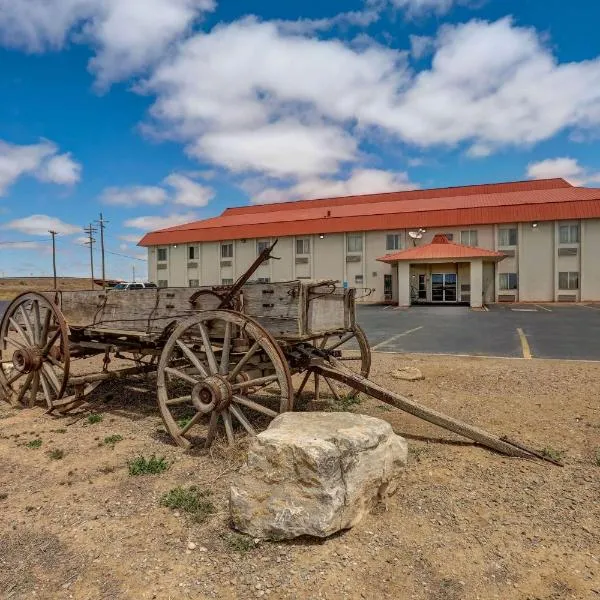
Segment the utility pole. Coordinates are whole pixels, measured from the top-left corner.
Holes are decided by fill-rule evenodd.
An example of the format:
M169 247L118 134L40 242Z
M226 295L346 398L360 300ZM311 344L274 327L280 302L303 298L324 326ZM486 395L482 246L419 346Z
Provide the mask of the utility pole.
M56 252L55 239L57 232L52 230L48 230L52 237L52 246L53 268L53 278L54 290L57 290L57 286L56 263Z
M101 255L102 276L103 284L103 288L105 285L106 274L105 271L105 260L104 237L104 231L105 227L108 222L103 219L102 213L100 213L100 219L95 223L98 223L100 230Z
M98 230L92 226L91 222L87 228L84 228L84 232L88 234L88 241L84 244L89 245L90 249L90 259L91 275L92 289L94 289L94 276L93 253L93 244L97 241L93 238L93 234Z
M132 267L132 271L133 278L132 280L134 284L136 280L135 271L135 264L133 264Z

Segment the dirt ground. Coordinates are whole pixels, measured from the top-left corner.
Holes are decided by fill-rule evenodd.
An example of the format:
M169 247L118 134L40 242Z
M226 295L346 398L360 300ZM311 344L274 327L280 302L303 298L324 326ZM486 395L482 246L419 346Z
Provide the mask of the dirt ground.
M372 376L376 381L451 415L564 457L564 467L500 456L367 398L351 409L387 419L409 441L410 459L396 495L353 529L323 541L306 539L281 544L238 538L228 526L228 489L244 456L243 446L186 452L170 444L157 411L152 380L101 388L90 410L58 419L44 414L41 408L19 411L0 406L0 599L53 598L62 599L310 598L468 600L509 599L548 600L600 598L600 412L598 402L600 363L409 356L375 354ZM208 491L216 511L200 524L160 504L161 496L173 488L193 484ZM138 455L165 457L171 468L158 475L129 476L127 463ZM420 367L426 380L413 382L396 381L388 375L395 367L408 365ZM114 434L124 438L111 446L103 441ZM89 423L90 411L103 416L101 422Z
M0 300L11 300L19 294L28 291L47 291L53 289L53 277L17 277L15 278L0 278ZM90 278L61 277L57 279L57 287L61 290L90 290L92 285ZM102 289L98 286L94 286L94 289Z

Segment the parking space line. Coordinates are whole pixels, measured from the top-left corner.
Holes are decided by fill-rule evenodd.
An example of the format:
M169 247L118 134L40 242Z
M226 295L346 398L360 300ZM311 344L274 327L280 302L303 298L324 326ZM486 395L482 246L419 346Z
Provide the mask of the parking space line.
M417 352L415 351L389 351L383 350L378 352L382 354L399 355L432 356L467 358L489 359L498 360L530 360L520 356L506 356L496 355L456 353ZM548 357L536 358L532 357L532 360L539 361L556 361L582 363L599 364L600 360L571 358L564 358Z
M517 332L519 336L521 344L523 356L524 359L531 359L532 357L531 350L526 336L522 328L517 328Z
M596 307L597 306L593 306L582 304L581 306L585 308L591 309L592 310L596 310L596 311L600 310L600 306Z
M535 304L533 305L539 308L548 312L552 312L552 310L544 306L537 304Z
M383 346L387 345L393 341L399 338L410 334L423 328L423 325L418 327L414 328L393 336L386 340L372 347L371 350L374 351Z

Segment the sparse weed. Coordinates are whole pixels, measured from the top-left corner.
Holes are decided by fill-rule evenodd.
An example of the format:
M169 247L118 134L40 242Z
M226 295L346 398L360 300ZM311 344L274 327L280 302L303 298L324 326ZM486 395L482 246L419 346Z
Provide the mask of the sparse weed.
M600 467L600 448L597 448L595 454L595 465L599 467Z
M4 492L3 492L1 493L0 494L0 500L4 500L8 498L8 493Z
M199 490L194 486L187 488L177 487L172 489L163 495L160 501L161 505L188 513L195 523L201 523L205 521L209 515L215 513L215 508L212 502L206 498L212 493L207 490Z
M60 449L54 449L48 452L48 454L49 458L53 460L59 460L63 458L65 454L64 450Z
M102 414L93 413L88 416L87 420L89 424L96 424L102 422L104 418Z
M57 433L63 434L67 432L67 429L65 428L60 428L53 430L56 434Z
M114 448L116 444L124 439L121 435L117 434L113 434L115 435L108 436L104 438L104 444L111 446L114 450Z
M548 446L543 448L541 452L543 456L551 459L556 461L560 461L565 457L565 452L560 450L553 449L553 448Z
M152 474L159 474L167 470L170 465L166 462L165 457L158 458L153 454L149 459L142 456L137 457L133 461L129 461L128 464L129 474L133 476Z
M230 549L235 551L244 553L249 551L255 548L256 546L252 538L238 533L231 533L224 536L224 540L227 545Z
M420 461L422 456L428 453L431 449L427 446L409 446L408 450L408 454L418 462Z
M328 410L334 412L345 412L352 411L353 406L361 404L362 400L359 395L354 396L350 395L341 396L339 400L332 401L332 403L328 406Z
M42 445L42 440L40 439L35 439L30 441L25 445L29 448L34 449L39 449Z

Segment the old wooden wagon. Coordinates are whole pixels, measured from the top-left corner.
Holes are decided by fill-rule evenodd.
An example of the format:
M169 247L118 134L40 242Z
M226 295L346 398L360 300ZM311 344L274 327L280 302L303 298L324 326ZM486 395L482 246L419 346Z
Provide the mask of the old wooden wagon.
M44 402L49 412L64 413L80 406L97 386L106 381L155 372L158 404L166 428L178 445L186 448L199 441L208 447L222 428L231 444L238 429L253 435L280 413L294 409L294 402L312 376L311 391L317 399L323 389L336 401L363 392L428 421L510 455L528 457L536 455L534 451L458 421L382 388L368 379L372 359L368 342L355 317L355 290L342 288L334 281L295 281L276 283L252 283L248 281L261 263L271 259L273 247L265 249L245 274L232 286L193 288L87 291L27 292L17 297L7 308L0 324L0 397L14 405L29 406ZM78 366L96 356L96 371L86 373Z

